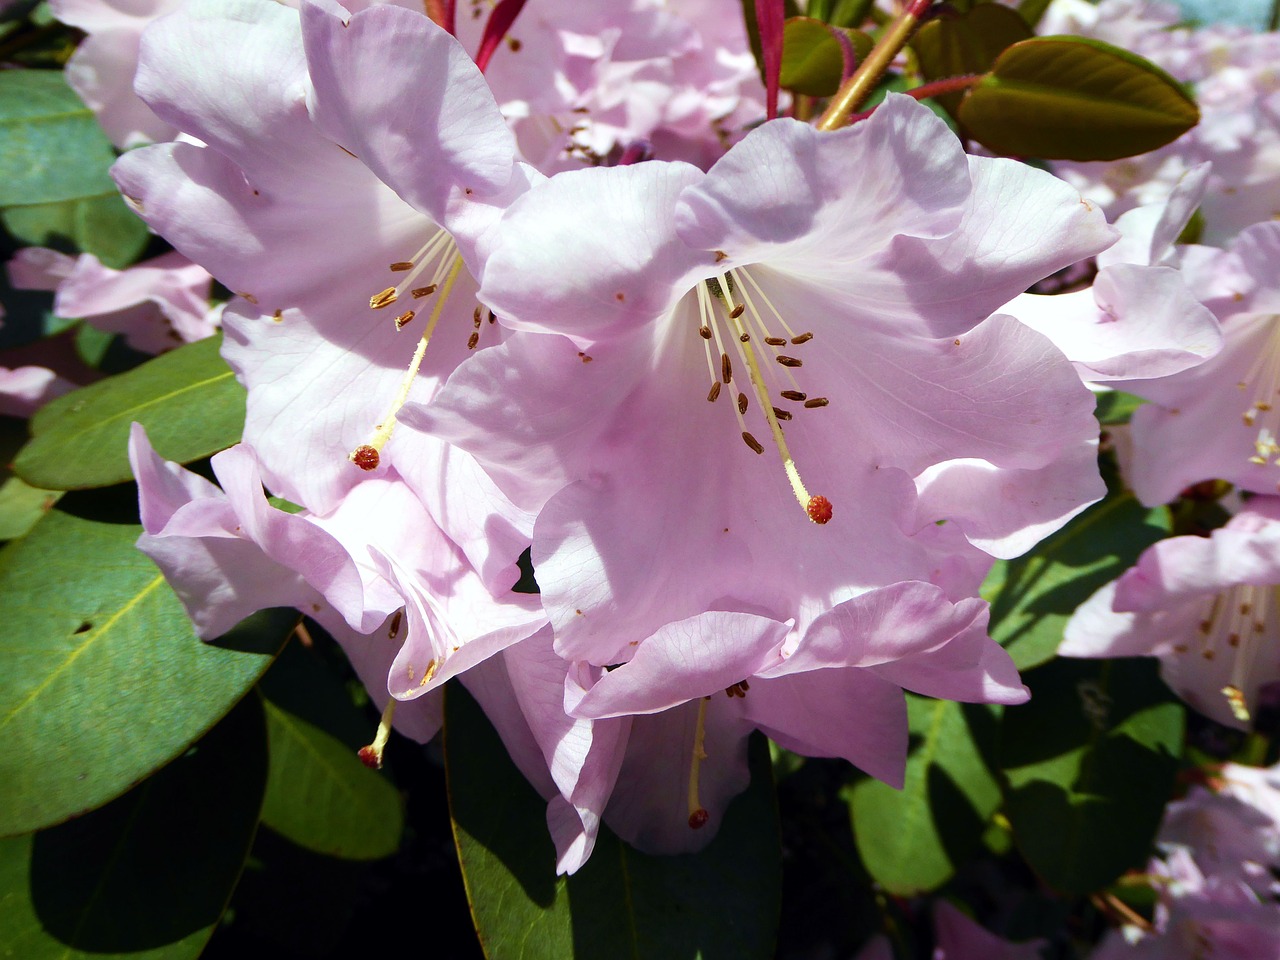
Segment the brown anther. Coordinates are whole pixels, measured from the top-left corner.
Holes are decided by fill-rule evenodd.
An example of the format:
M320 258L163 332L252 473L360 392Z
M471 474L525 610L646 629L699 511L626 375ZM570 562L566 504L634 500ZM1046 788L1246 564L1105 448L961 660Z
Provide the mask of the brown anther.
M522 47L522 43L519 39L512 37L507 37L507 43L509 48L513 53L518 52Z
M777 407L772 407L776 419L780 421L789 421L793 419L793 414L789 411L781 409Z
M742 431L742 437L747 446L753 450L758 455L763 454L763 447L755 437L747 431Z
M822 525L827 523L833 516L833 507L829 500L823 496L812 496L809 501L806 510L810 520L816 524Z
M1228 645L1234 648L1239 646L1240 638L1237 633L1233 633L1228 636Z
M699 327L699 333L702 338L708 340L712 339L712 330L707 326L704 325Z
M790 342L793 345L799 345L807 342L813 339L813 332L806 332L791 338Z
M750 334L743 332L739 337L740 342L745 343L750 343Z
M416 314L414 310L409 310L396 317L395 321L395 325L398 331L406 325L413 320Z
M735 319L741 316L745 310L745 304L738 304L730 311L729 315L730 319Z
M798 368L803 365L803 361L799 359L794 358L783 355L779 355L775 359L781 366L792 368Z
M434 293L437 288L437 284L431 284L425 287L415 288L411 292L412 297L416 299L421 299Z
M394 639L398 633L403 620L403 610L398 610L393 614L390 625L388 635L388 639Z
M399 261L390 264L389 269L393 272L403 272L413 269L414 263L410 261Z
M731 361L727 353L722 353L721 365L722 379L725 384L732 383L732 368Z
M1212 628L1212 620L1202 620L1199 624L1199 629L1201 633L1208 635Z
M708 823L710 818L708 811L703 808L699 808L689 815L688 824L690 828L696 830L702 828Z
M748 396L744 393L738 393L737 406L740 414L745 414L748 407Z
M712 385L708 393L707 398L708 401L713 402L717 399L720 394L722 384L718 381L712 383Z
M1214 650L1210 649L1205 649L1202 653L1203 658L1210 661L1214 659L1215 655Z
M764 338L766 344L773 346L781 346L786 345L787 342L785 338L768 336Z
M728 254L718 249L715 253L715 258L717 263L721 262L726 259L728 259Z
M496 322L496 316L493 311L489 311L487 319L488 319L488 323L492 324Z
M377 449L369 445L361 445L350 454L349 458L356 466L365 471L375 470L380 464L380 455Z
M369 303L371 308L376 309L381 309L393 303L397 300L398 295L395 287L389 287L371 297Z
M481 335L477 332L473 332L468 339L468 350L474 350L478 344Z
M1266 412L1272 409L1272 405L1269 403L1260 401L1255 404L1255 408L1260 411Z
M283 314L282 310L277 309L273 314L273 322L279 323L283 321Z
M250 293L246 292L239 292L237 295L243 298L251 304L256 305L258 304L258 299Z
M803 404L805 408L819 408L829 405L829 399L824 397L819 397L807 400Z
M807 394L803 392L791 390L783 390L780 394L783 398L794 401L799 402L803 401L807 399Z
M473 312L473 319L474 325L478 328L481 324L482 310L484 309L480 306L477 306Z

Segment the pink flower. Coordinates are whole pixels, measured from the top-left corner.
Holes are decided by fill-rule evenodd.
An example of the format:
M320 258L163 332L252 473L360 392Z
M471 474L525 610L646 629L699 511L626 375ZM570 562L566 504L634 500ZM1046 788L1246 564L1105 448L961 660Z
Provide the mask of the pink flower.
M225 356L249 391L245 438L260 454L265 477L283 496L325 513L370 470L395 468L402 477L420 478L419 493L439 483L440 445L393 428L405 397L423 401L472 348L497 342L496 329L473 299L491 227L510 198L528 183L514 159L514 143L478 71L459 45L420 13L385 5L352 14L335 5L306 4L301 14L266 0L194 1L147 32L137 87L157 113L206 144L169 144L131 152L113 168L121 188L155 229L240 296L225 310Z
M1248 727L1260 687L1280 676L1280 498L1258 497L1211 537L1174 537L1155 544L1142 554L1137 565L1089 599L1068 622L1060 655L1083 657L1156 656L1161 660L1161 674L1167 684L1194 708L1221 723L1243 729Z

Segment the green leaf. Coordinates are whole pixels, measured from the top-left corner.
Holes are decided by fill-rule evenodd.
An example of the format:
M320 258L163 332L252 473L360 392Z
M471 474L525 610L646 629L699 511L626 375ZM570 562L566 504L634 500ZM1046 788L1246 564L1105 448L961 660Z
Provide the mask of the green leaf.
M29 960L132 958L179 960L198 957L221 915L245 863L256 828L266 777L267 762L262 712L256 697L248 698L180 759L110 804L69 823L36 834L0 840L0 934L6 955Z
M1037 26L1053 0L1022 0L1018 5L1018 12L1031 28Z
M399 794L387 779L362 765L353 749L328 733L268 701L266 711L270 750L270 772L266 800L263 807L263 822L292 842L318 853L355 860L371 860L389 856L397 850L403 829L403 814Z
M126 450L131 422L142 422L156 451L167 459L183 463L207 456L239 441L244 423L245 393L218 352L222 340L220 335L166 353L130 371L62 396L37 412L30 425L33 436L14 461L13 470L32 485L53 489L79 489L105 486L129 480L132 476Z
M662 857L637 853L602 826L592 857L574 876L556 878L554 849L546 828L545 803L517 771L479 708L460 688L450 687L446 699L446 761L455 838L477 932L489 960L560 960L623 957L633 960L766 960L773 956L780 899L780 844L768 751L761 736L751 742L752 785L733 801L714 841L700 854Z
M1172 788L1183 746L1184 711L1158 679L1155 660L1141 659L1099 661L1058 659L1023 676L1033 693L1030 703L1005 709L1001 745L1007 788L1005 810L1024 858L1046 883L1065 894L1086 894L1103 888L1129 869L1145 867Z
M955 17L940 17L924 24L912 39L911 46L917 56L921 72L926 82L986 72L1006 48L1033 35L1025 20L1010 8L988 3L976 6L970 11ZM953 117L964 94L956 92L934 97Z
M1125 424L1129 422L1133 412L1146 401L1140 397L1120 391L1108 390L1098 394L1095 414L1101 425L1106 426Z
M1027 669L1048 661L1055 654L1068 618L1087 598L1134 564L1142 551L1171 532L1168 511L1163 508L1147 510L1128 493L1112 493L1019 559L997 561L982 588L982 596L991 602L991 636L1007 649L1020 669Z
M101 130L93 114L65 82L61 72L49 70L0 70L0 142L5 143L0 155L0 207L61 202L115 191L107 172L116 157L113 148Z
M901 791L871 777L859 781L844 793L850 805L857 849L870 874L892 894L906 896L933 890L948 880L959 866L981 848L984 826L999 805L1000 791L980 751L977 741L994 739L996 718L989 708L936 700L908 694L909 725L915 747L908 760L904 786Z
M6 612L0 636L5 668L0 674L0 835L13 835L54 824L106 803L182 752L227 712L259 678L281 646L297 614L280 611L251 618L217 643L202 643L194 635L182 607L150 560L132 546L141 528L86 521L54 511L29 534L0 551L0 604Z
M10 234L25 244L92 253L108 267L121 269L135 262L149 242L150 236L145 224L126 204L115 187L97 194L56 203L12 206L0 211L0 219Z
M25 536L53 506L61 496L60 492L44 490L30 486L18 478L10 477L0 488L0 540L10 540Z
M1141 57L1105 43L1080 37L1036 37L1012 45L999 56L986 78L968 92L958 109L958 119L973 137L992 150L1008 155L1082 161L1119 159L1153 150L1176 139L1199 122L1199 111L1195 103L1172 77Z
M844 54L842 45L832 32L842 28L832 27L819 20L808 17L798 17L787 20L784 29L782 60L780 74L780 87L802 94L819 97L832 96L838 89L844 72ZM870 36L862 32L845 29L844 33L848 38L859 61L867 56L874 44Z

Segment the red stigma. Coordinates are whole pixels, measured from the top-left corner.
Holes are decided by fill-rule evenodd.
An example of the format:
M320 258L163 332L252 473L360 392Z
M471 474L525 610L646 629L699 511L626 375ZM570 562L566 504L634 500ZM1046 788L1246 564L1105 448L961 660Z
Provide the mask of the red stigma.
M357 755L361 762L367 767L371 769L381 769L382 765L382 758L372 745L359 748Z
M826 497L818 495L810 498L806 509L809 519L816 524L826 524L833 516L833 506Z
M357 466L364 471L373 471L379 466L380 460L379 452L373 447L369 445L361 445L354 450L349 459Z
M688 824L690 828L696 830L701 828L707 824L709 820L709 814L707 810L703 808L699 808L689 815Z

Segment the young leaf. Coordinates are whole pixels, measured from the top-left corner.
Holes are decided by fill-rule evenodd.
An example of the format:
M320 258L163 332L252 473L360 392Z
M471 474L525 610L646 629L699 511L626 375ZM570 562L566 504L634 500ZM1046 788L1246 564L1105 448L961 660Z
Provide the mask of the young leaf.
M275 612L251 618L215 644L197 640L179 602L149 559L134 548L140 527L89 522L54 510L25 537L0 551L0 604L6 612L0 642L6 665L0 676L0 836L22 833L60 822L106 803L181 753L223 716L256 681L282 645L297 614Z
M198 957L221 915L245 863L256 828L266 777L266 750L261 707L256 697L249 697L182 757L114 802L69 823L39 833L0 840L0 938L8 955L29 960L65 960L109 956L183 960Z
M91 111L67 85L60 71L42 70L0 70L0 142L5 143L0 155L0 207L46 203L56 203L115 191L107 172L116 155Z
M1152 660L1073 660L1060 658L1024 676L1033 693L1030 703L1005 709L1001 745L1007 788L1005 810L1024 858L1046 883L1063 893L1086 894L1101 889L1128 870L1145 866L1172 789L1183 744L1184 710L1157 678L1157 666Z
M780 79L781 87L804 95L824 97L833 95L839 87L844 73L844 46L832 31L841 30L806 16L787 20L784 30ZM875 43L869 35L856 30L843 30L852 51L859 61L869 53Z
M1199 111L1194 101L1171 76L1141 57L1097 40L1066 36L1032 38L1012 45L1000 55L985 78L968 92L957 111L960 123L976 140L993 150L1007 155L1081 161L1118 159L1150 151L1173 141L1199 122Z
M941 17L925 23L912 38L911 45L917 56L924 80L931 81L987 72L1006 47L1034 36L1025 20L1014 10L994 4L981 4L964 14L954 17ZM935 97L953 117L964 93L958 92Z
M780 843L768 750L761 737L751 743L752 786L730 805L716 839L700 854L664 857L639 854L602 826L592 858L573 877L555 877L555 852L545 826L546 805L506 756L505 748L474 701L459 687L451 687L446 698L446 761L455 839L479 938L489 960L518 956L528 960L593 960L597 957L626 957L632 960L751 960L772 958L780 898Z
M909 758L904 786L901 791L871 777L861 780L845 793L852 815L855 840L863 862L872 876L892 894L906 896L934 890L952 876L957 868L981 846L984 826L1000 802L1000 791L979 750L978 739L992 740L997 720L989 708L969 706L907 694L911 739L918 744Z
M1163 508L1149 510L1139 505L1130 493L1113 493L1072 520L1069 524L1018 559L997 562L983 586L981 594L992 602L990 636L1004 645L1020 669L1032 668L1052 658L1061 642L1064 626L1075 609L1097 590L1132 566L1145 548L1170 534L1169 512Z
M245 392L218 353L221 335L168 352L130 371L73 392L46 405L31 419L33 437L14 460L13 470L31 485L60 490L100 487L129 480L132 476L126 452L131 422L143 423L157 452L171 461L188 462L229 447L240 439L244 420Z

